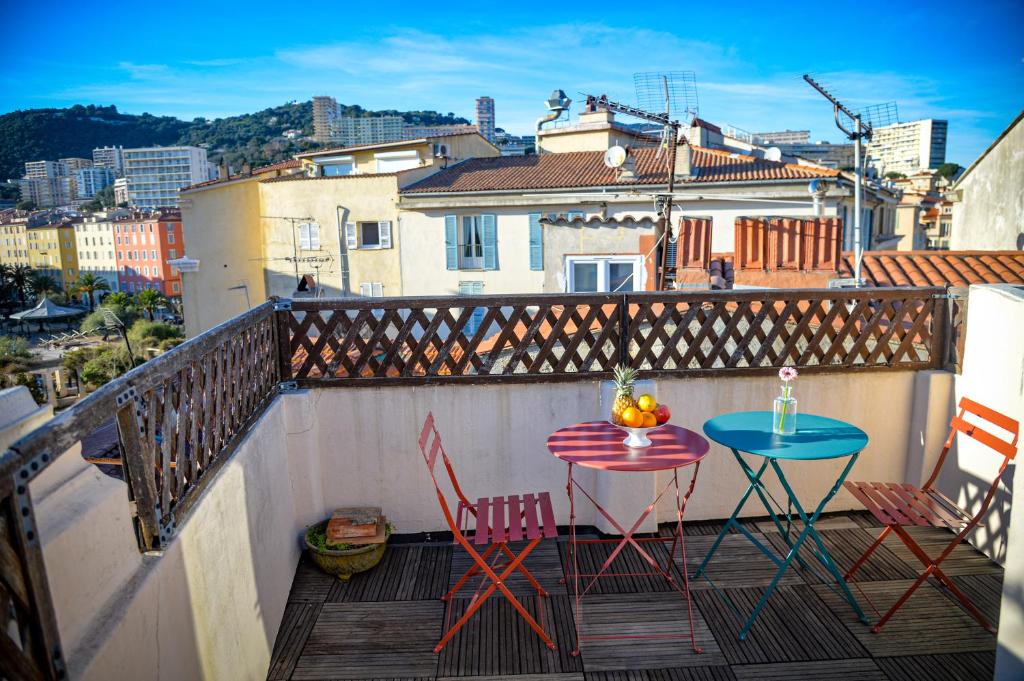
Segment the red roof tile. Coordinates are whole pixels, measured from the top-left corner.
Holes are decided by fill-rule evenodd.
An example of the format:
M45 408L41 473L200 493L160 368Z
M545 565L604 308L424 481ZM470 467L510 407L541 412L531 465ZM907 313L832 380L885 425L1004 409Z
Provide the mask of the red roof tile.
M932 286L941 285L966 286L972 284L1001 283L1024 284L1024 252L1018 251L866 251L862 263L862 276L872 286ZM852 277L854 264L853 253L843 253L839 277Z
M618 179L616 171L604 165L602 151L542 154L530 156L509 156L468 159L404 189L403 194L435 192L474 192L500 190L519 190L614 186L653 185L666 183L668 175L664 157L656 159L657 149L641 148L631 152L636 165L635 178ZM749 156L693 146L692 166L696 175L683 183L749 182L808 179L838 176L838 171L769 161Z

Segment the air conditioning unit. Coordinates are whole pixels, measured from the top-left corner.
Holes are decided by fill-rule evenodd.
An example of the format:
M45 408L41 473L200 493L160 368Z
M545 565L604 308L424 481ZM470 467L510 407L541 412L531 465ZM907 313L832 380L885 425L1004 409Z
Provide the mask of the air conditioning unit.
M446 158L449 156L449 152L447 144L439 143L435 143L433 146L433 155L438 158Z

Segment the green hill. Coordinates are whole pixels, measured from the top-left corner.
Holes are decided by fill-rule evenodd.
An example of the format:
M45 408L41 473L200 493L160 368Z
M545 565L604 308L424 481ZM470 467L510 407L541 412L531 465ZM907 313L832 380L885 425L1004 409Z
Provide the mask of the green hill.
M181 144L205 146L213 163L225 160L237 168L243 163L258 166L284 159L297 152L316 147L311 141L286 139L280 135L287 129L300 129L306 135L312 135L312 104L308 101L272 107L255 113L210 120L198 118L190 122L167 116L120 114L115 106L77 105L64 109L35 109L14 111L0 116L0 180L22 177L26 161L72 157L91 158L92 148L113 145L128 147ZM431 111L368 111L356 105L341 106L345 116L401 115L407 122L425 125L467 124L467 119Z

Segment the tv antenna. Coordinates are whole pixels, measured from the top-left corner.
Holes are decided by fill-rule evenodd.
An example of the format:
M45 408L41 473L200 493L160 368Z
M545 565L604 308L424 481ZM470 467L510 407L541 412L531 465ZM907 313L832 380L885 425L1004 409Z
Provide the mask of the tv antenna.
M661 152L667 145L668 153L667 167L668 173L668 195L662 203L662 212L665 222L661 235L663 239L667 229L671 230L671 219L674 189L676 150L680 136L680 121L671 117L671 87L667 76L663 76L662 84L663 102L665 106L665 113L654 113L641 108L609 100L606 95L585 95L588 107L597 107L643 120L662 126L662 134L657 157L661 157ZM668 247L662 247L661 266L657 274L657 290L663 289L667 259Z
M633 77L638 107L645 110L654 111L664 108L670 117L682 121L688 127L699 114L699 103L695 73L691 71L672 71L670 72L646 72L634 73Z
M854 274L855 286L859 288L862 284L861 278L863 251L861 220L861 202L863 171L861 164L862 140L871 140L873 133L873 125L864 119L861 113L853 113L823 86L809 75L805 74L803 79L833 104L835 124L854 144L854 174L855 178L854 197L854 247L855 261Z

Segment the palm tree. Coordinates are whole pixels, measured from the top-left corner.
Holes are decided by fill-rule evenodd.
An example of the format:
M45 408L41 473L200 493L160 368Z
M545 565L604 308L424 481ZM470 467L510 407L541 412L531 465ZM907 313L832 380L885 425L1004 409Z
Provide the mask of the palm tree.
M19 299L22 307L27 306L27 296L31 288L31 282L34 272L32 268L26 265L5 265L3 269L3 277L18 293Z
M70 292L74 295L78 295L87 294L90 312L94 309L94 294L99 291L110 291L110 286L106 280L91 273L87 272L80 275L79 279L72 287Z
M148 314L150 321L155 320L155 312L157 308L166 306L167 300L163 293L156 289L144 289L135 295L138 307Z
M39 299L47 297L51 294L59 293L61 289L60 285L55 278L47 274L40 272L35 272L30 276L29 283L29 287L32 291Z

